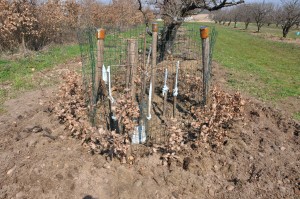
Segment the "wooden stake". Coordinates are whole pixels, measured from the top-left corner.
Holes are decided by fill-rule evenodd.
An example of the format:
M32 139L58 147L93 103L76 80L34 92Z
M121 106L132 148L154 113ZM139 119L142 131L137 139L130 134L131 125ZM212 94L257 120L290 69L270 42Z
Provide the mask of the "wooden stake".
M153 23L152 26L152 63L151 74L152 90L152 95L154 98L155 85L156 71L157 69L156 70L157 61L156 63L157 57L157 45L158 29L158 25L157 23Z
M146 69L146 44L147 46L146 39L146 29L145 29L143 49L143 61L141 73L141 91L140 95L141 107L140 117L139 124L143 126L145 124L144 117L144 107L145 95L146 79L145 75Z
M102 68L104 61L104 45L105 33L105 29L98 29L97 32L97 36L96 34L97 40L97 63L95 71L95 89L98 93L99 89L100 82L103 78L102 77Z
M203 73L203 104L204 106L207 104L209 88L209 67L209 52L210 48L209 43L209 31L207 27L203 26L201 28L200 26L200 31L202 42L202 55Z
M128 58L129 63L128 64L130 72L130 83L132 99L136 98L135 97L135 87L136 87L134 82L135 78L136 69L137 65L138 51L138 43L136 39L129 39L128 42L128 54L129 60Z
M131 70L130 57L130 49L131 51L130 47L129 40L127 40L127 61L125 81L126 88L129 89L130 77Z

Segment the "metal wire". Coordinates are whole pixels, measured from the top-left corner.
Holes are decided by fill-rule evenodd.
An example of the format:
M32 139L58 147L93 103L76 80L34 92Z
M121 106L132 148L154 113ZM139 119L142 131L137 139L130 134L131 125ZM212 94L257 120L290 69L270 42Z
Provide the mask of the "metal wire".
M111 82L113 90L113 96L117 99L126 87L126 67L129 66L128 59L129 54L127 44L129 39L136 39L138 43L138 57L137 70L136 74L143 80L136 88L137 103L140 109L141 115L139 119L139 125L144 125L147 130L147 144L163 143L167 141L169 136L168 129L165 118L170 118L172 115L173 104L171 103L173 99L174 80L176 73L176 65L179 60L180 64L178 75L178 94L177 98L178 102L177 108L180 108L181 113L187 114L191 104L196 103L201 94L200 81L210 81L210 75L203 80L199 71L201 67L201 52L199 30L199 24L193 23L184 23L177 31L176 37L170 53L162 60L157 64L156 83L154 90L156 96L152 106L155 116L150 121L146 119L147 107L147 96L149 92L151 61L147 69L145 62L148 56L152 40L152 37L146 33L146 27L141 25L125 29L121 29L109 27L103 27L106 31L106 37L104 41L104 66L110 66L111 72ZM78 31L78 39L80 46L82 62L82 70L86 101L89 114L92 124L104 126L108 119L108 104L107 100L99 100L98 93L95 86L95 72L97 60L96 28L87 28ZM165 84L170 88L167 94L167 100L166 115L164 119L162 116L162 109L163 99L161 92L164 85L165 69L168 69L169 74ZM217 34L216 30L212 27L210 39L210 51L209 70L211 74L212 57ZM157 61L163 50L158 43ZM158 39L161 43L162 29L160 27ZM123 124L118 124L118 129L123 129ZM185 102L189 99L189 105Z

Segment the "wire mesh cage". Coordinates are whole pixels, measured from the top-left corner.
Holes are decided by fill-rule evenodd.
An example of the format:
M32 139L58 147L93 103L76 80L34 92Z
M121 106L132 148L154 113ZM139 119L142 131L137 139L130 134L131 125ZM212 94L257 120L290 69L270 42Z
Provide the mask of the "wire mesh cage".
M149 35L145 26L141 25L122 30L109 27L106 27L106 35L103 41L103 49L98 45L96 36L97 28L88 28L78 31L78 38L81 50L83 79L87 106L91 121L96 126L105 126L110 130L114 130L120 133L124 133L127 129L125 120L115 107L121 103L128 103L132 105L122 104L130 110L134 106L139 110L139 116L130 116L135 126L130 130L129 135L132 143L161 144L168 141L170 134L168 130L170 118L175 118L177 114L181 118L190 113L191 106L201 103L202 97L202 81L210 82L210 75L206 77L202 76L201 53L201 40L199 36L199 26L195 23L183 23L180 28L176 30L175 38L171 49L171 53L166 54L164 60L160 60L161 54L163 50L160 44L163 42L162 35L164 30L161 27L158 32L158 40L157 49L152 49L152 37ZM217 32L213 29L211 30L209 70L211 74L211 60ZM153 67L153 60L158 63ZM102 58L100 59L99 53L102 53ZM126 100L129 95L131 101ZM152 82L155 77L155 84Z

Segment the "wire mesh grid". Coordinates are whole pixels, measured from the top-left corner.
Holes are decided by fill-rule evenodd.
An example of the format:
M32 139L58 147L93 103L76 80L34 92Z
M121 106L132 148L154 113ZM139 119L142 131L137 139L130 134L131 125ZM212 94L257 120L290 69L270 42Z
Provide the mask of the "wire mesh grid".
M120 98L128 86L126 82L131 82L135 85L134 98L140 111L140 117L136 119L139 125L147 138L147 145L167 142L168 138L168 126L166 118L170 118L174 116L174 93L176 74L176 68L178 61L180 61L177 80L178 94L176 96L177 102L175 106L176 111L181 115L188 114L192 105L199 104L202 98L202 84L201 45L201 40L199 34L199 24L193 23L184 23L177 31L177 35L172 49L172 53L165 57L165 60L158 63L156 69L156 83L154 86L154 95L151 104L151 109L152 117L149 121L147 113L151 75L151 47L152 37L146 33L146 27L142 25L133 27L125 30L121 30L110 28L106 28L107 34L104 43L104 58L103 62L106 67L110 65L112 92L113 98ZM91 121L95 126L107 126L108 129L118 129L122 134L124 127L122 123L115 123L113 128L108 124L112 122L111 116L108 109L110 105L107 100L99 100L99 93L95 86L95 77L97 61L96 28L88 28L78 32L78 38L81 50L82 62L83 79L86 96L86 100ZM132 82L132 71L128 72L128 68L132 68L129 62L129 57L133 53L137 56L136 65L135 78ZM137 47L136 52L129 52L128 42L131 38L137 41ZM214 28L211 32L211 41L210 57L212 57L215 40L217 34ZM169 89L166 98L161 94L166 83ZM158 44L158 53L156 59L159 60L161 48ZM167 80L165 81L165 69L169 70ZM159 30L158 40L161 40L162 29ZM210 76L203 81L209 81ZM103 95L105 99L109 93ZM211 59L209 66L211 72Z

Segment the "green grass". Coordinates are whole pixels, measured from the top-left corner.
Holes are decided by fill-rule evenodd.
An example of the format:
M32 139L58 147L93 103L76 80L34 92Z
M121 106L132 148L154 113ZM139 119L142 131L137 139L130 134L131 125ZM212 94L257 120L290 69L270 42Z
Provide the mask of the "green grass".
M293 44L282 43L271 41L242 32L240 32L227 28L216 26L217 30L219 33L219 37L216 45L215 58L220 64L230 69L233 73L233 78L237 80L233 85L242 89L247 89L250 93L255 95L264 99L278 99L290 96L300 96L300 61L299 57L300 53L300 47Z
M61 64L67 61L80 55L80 51L78 45L72 45L54 46L46 50L38 52L28 57L21 58L17 59L6 59L0 58L0 87L6 87L7 89L0 89L0 108L6 98L14 95L17 91L26 90L30 90L36 86L36 82L32 82L32 77L36 72L51 68L58 64Z
M265 100L276 100L291 96L300 96L300 61L299 57L300 53L300 45L272 41L253 35L248 32L239 31L230 27L219 25L215 25L218 35L216 46L214 53L214 60L226 67L230 74L231 74L228 81L229 84L236 88L247 92L250 94ZM214 26L214 24L205 24L209 26Z

